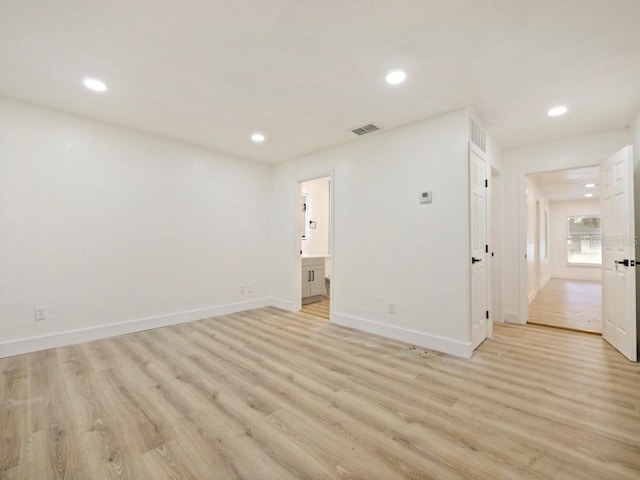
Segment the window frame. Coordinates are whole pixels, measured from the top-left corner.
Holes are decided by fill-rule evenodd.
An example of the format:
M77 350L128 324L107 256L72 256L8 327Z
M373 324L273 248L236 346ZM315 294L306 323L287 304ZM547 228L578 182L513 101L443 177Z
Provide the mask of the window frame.
M567 245L565 247L565 253L566 265L569 267L583 267L600 268L602 265L602 245L601 238L602 234L601 225L601 214L574 214L570 215L567 215L565 220ZM570 262L569 242L572 236L576 237L588 235L591 237L596 237L600 248L600 263ZM599 222L599 234L590 234L570 233L569 228L570 219L577 217L588 218L597 218Z

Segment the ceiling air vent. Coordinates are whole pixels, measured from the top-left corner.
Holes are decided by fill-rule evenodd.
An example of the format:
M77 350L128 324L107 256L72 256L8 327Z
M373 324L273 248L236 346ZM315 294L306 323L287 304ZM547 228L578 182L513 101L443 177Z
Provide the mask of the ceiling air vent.
M369 124L362 127L357 128L352 130L352 133L356 134L356 135L360 136L380 130L380 127L377 126L373 124Z

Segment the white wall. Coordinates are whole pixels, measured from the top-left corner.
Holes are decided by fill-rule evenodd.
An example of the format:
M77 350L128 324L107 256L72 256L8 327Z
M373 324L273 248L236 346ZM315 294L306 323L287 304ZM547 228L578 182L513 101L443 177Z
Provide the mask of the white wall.
M307 239L302 241L302 247L303 255L329 255L329 249L330 213L329 178L321 178L301 183L301 191L307 194L308 213L307 216ZM309 227L309 221L316 221L316 228L313 229Z
M544 196L540 189L531 178L526 178L526 184L527 226L526 241L527 263L527 292L528 300L530 303L549 280L551 276L550 260L549 255L545 256L546 241L545 236L545 211L549 212L549 202Z
M601 209L599 200L586 200L559 201L550 203L550 212L551 260L551 273L552 277L557 278L600 281L602 277L602 270L600 266L579 266L567 264L567 219L569 216L582 215L600 215Z
M334 235L332 290L332 321L460 355L470 355L469 284L468 173L468 113L462 110L394 130L372 135L351 143L276 165L274 169L274 214L272 218L272 292L275 304L293 310L300 293L298 247L296 231L296 190L298 181L333 173ZM433 191L433 203L425 206L418 203L421 191ZM397 304L397 314L389 314L389 303Z
M0 356L208 316L267 304L269 285L267 265L271 166L237 159L187 145L7 99L0 99ZM47 307L47 320L34 322L34 307ZM240 294L239 286L251 286L252 293Z
M631 124L630 128L633 147L634 147L634 155L636 167L640 162L640 110L639 110Z
M554 142L508 149L503 152L503 162L504 170L501 176L503 207L503 221L502 242L503 261L502 266L503 304L505 321L522 324L526 321L527 305L526 284L527 280L526 249L526 202L525 198L526 182L525 174L537 172L596 165L632 141L628 128L618 130L576 137Z

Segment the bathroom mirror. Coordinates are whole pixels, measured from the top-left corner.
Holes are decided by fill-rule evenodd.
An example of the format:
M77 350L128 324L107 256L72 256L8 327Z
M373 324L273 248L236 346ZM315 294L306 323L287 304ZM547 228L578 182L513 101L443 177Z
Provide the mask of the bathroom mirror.
M301 234L301 238L306 241L307 237L307 227L308 221L307 223L308 211L308 193L302 193L300 199L300 205L299 226L299 230Z

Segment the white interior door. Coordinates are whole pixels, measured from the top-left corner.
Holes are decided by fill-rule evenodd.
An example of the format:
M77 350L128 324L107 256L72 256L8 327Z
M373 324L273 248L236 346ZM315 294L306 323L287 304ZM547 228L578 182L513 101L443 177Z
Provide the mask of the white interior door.
M601 203L602 207L601 220L602 247L603 289L603 338L633 362L637 360L636 331L635 264L634 225L633 155L631 146L627 146L602 163L600 168L601 174Z
M472 145L470 152L470 218L471 250L471 320L472 324L471 333L472 348L474 349L486 339L487 335L487 232L486 218L487 206L487 168L485 159L476 152Z

